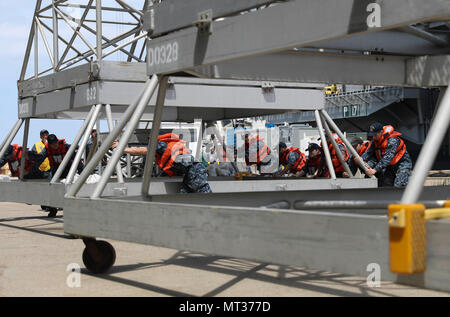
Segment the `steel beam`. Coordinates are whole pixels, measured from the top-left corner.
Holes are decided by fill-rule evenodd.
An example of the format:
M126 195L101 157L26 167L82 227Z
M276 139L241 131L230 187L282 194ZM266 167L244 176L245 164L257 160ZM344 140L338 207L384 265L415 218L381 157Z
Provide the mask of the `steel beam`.
M270 82L275 87L269 91L261 89L265 81L221 80L171 77L171 84L168 89L165 103L166 109L162 120L182 120L189 121L201 117L205 120L213 120L279 113L290 111L324 109L325 99L322 89L323 85L309 84L301 84L289 82ZM122 64L104 61L101 65L98 74L94 68L95 80L89 83L89 64L19 84L19 92L21 96L19 117L60 118L84 119L91 106L95 104L111 104L114 118L119 119L118 115L125 110L125 106L133 102L135 96L142 91L146 78L145 65L133 63ZM156 103L156 96L149 103L150 107L146 109L145 118L151 120L154 112L152 108ZM69 83L76 83L75 88Z
M336 176L332 162L330 153L326 139L319 111L317 109L314 114L318 130L319 130L319 134L321 138L323 146L322 147L325 157L326 163L331 177L334 181L336 178Z
M407 57L375 55L358 55L323 53L318 54L310 52L291 51L287 52L244 58L210 66L199 67L188 72L200 76L214 78L222 78L240 80L251 80L274 81L306 83L327 83L331 82L344 84L392 86L404 86L408 85L405 78ZM426 80L422 86L426 86Z
M0 149L0 158L2 158L6 152L6 151L14 138L21 127L23 123L24 119L19 119L15 124L9 133L5 138L1 144Z
M450 291L450 264L448 256L450 249L449 245L440 243L449 239L450 220L427 221L427 271L420 276L397 276L389 271L389 242L387 217L360 215L336 214L320 212L234 207L228 207L100 199L96 200L82 199L68 199L64 213L64 231L69 234L146 244L221 256L234 257L268 263L309 267L330 272L361 276L367 276L368 264L375 263L380 265L381 281L395 281L433 289ZM133 228L133 230L123 230L123 228Z
M35 36L37 33L37 28L35 22L33 18L33 23L32 21L27 45L20 75L19 80L23 80L25 77L29 60L29 58L31 54L31 50ZM35 15L39 10L41 6L42 0L37 0L34 12ZM34 44L37 45L37 43Z
M401 28L401 30L407 33L409 33L415 36L423 39L435 44L436 45L442 47L448 47L450 43L446 40L438 36L428 32L418 27L412 26L406 26Z
M163 111L164 103L166 96L166 92L168 81L168 77L163 77L159 79L159 87L157 97L157 99L151 131L148 143L147 152L144 170L142 188L141 192L146 198L149 194L149 191L151 180L153 168L155 160L156 149L158 142L158 138L162 120Z
M31 97L47 92L68 88L72 88L87 83L95 81L115 82L135 82L144 83L147 79L146 68L144 63L129 63L109 61L103 61L98 67L91 70L90 65L82 65L60 72L24 82L18 83L19 94L20 98ZM179 86L191 85L188 89L200 89L204 86L209 86L222 87L229 86L235 88L245 88L249 87L260 88L266 80L217 80L182 77L171 77L170 80L174 87ZM281 95L277 95L277 88L291 88L304 89L303 92L311 94L311 98L318 98L321 92L316 90L323 90L324 84L310 84L298 82L274 80L270 82L275 88L271 93L275 93L274 102L286 97ZM301 101L307 97L306 95L300 100L296 102L296 107L303 107L303 109L307 109L308 104L313 106L318 103L321 99ZM255 96L251 96L246 99L251 100L258 98L254 103L256 104L269 98L263 98ZM262 95L270 98L270 93ZM290 103L289 99L281 102ZM204 100L204 98L198 98L198 100ZM207 105L208 103L204 101L202 103ZM274 105L274 107L279 107L279 105Z
M189 2L177 0L167 0L153 6L144 13L144 29L152 30L152 36L156 36L160 34L190 26L192 26L195 21L199 20L199 13L211 10L211 19L237 14L240 12L275 2L275 0L241 0L237 1L233 0L202 0L193 2Z
M327 179L299 179L251 180L237 181L220 177L209 177L209 183L215 193L208 195L193 194L189 195L181 195L177 193L182 184L182 178L177 177L173 178L156 178L152 181L150 191L152 195L152 201L159 202L185 204L256 207L266 206L281 201L287 201L292 209L297 201L323 201L323 196L330 200L339 201L343 200L354 201L356 196L360 200L373 201L382 197L386 200L395 201L400 201L405 189L389 188L377 188L376 182L368 179L340 179L334 182ZM28 180L22 181L12 180L7 182L0 182L0 201L54 206L63 208L63 197L73 184L52 184L45 180ZM132 179L123 184L119 184L113 181L108 183L102 196L120 199L141 199L141 179ZM450 188L442 186L436 187L425 187L419 198L420 201L441 200L450 199ZM342 206L339 210L349 213L377 214L385 215L387 210L357 209ZM89 197L97 184L93 184L85 184L78 193L79 197Z
M65 191L65 184L51 184L44 180L31 182L26 180L22 181L0 182L0 201L5 202L11 202L50 206L60 208L65 207L63 202Z
M59 33L59 29L58 18L57 13L55 9L55 2L56 1L52 0L52 10L53 34L53 56L55 72L57 70L56 66L58 62L59 58L59 37L58 39Z
M368 170L359 154L356 151L339 128L325 110L321 110L321 114L330 125L332 129L336 132L343 141L349 152L351 153L352 157L351 159L355 159L360 168L365 172ZM373 174L371 177L372 179L376 179L376 178Z
M105 112L108 126L109 132L113 131L114 127L112 116L111 106L108 104L106 104L105 107ZM124 180L120 163L119 162L116 166L116 174L118 179L118 183L124 183Z
M233 193L237 195L240 193L249 193L264 192L269 196L275 197L282 192L306 191L305 192L316 190L339 190L359 188L377 188L377 181L365 179L348 179L340 178L335 180L323 178L315 179L298 178L264 179L254 180L248 179L241 181L236 181L233 177L230 179L225 179L209 177L208 181L212 189L213 193ZM148 195L164 195L177 193L182 185L182 179L178 178L164 179L156 178L149 188ZM259 203L257 198L254 203ZM238 201L233 202L238 205Z
M426 55L440 55L450 53L450 48L438 46L425 39L397 30L390 30L386 31L377 32L366 34L368 33L325 42L311 46L311 48L319 49L323 49L326 51L345 51L349 53L352 52L369 52L372 54L401 55L415 56Z
M302 0L294 0L262 10L228 18L223 21L212 21L213 34L200 33L196 27L191 27L148 41L148 73L168 74L193 68L199 66L219 63L235 59L271 53L296 48L305 47L349 36L397 28L419 22L439 19L446 20L450 15L450 2L443 0L436 0L425 3L420 0L409 0L385 1L379 5L380 25L372 26L367 20L375 13L368 10L372 1L348 0L337 1L319 0L314 1ZM297 30L309 30L301 33ZM159 14L156 9L155 15Z
M97 61L100 63L103 57L102 46L102 0L96 0L96 53Z
M30 123L30 119L28 118L29 119L25 119L25 124L23 137L22 150L22 156L20 162L19 177L22 181L24 179L24 175L26 160L26 153L28 145L29 131Z
M304 179L266 180L225 181L210 177L209 182L214 193L209 195L185 195L175 194L179 188L169 183L159 184L157 178L152 184L151 192L160 194L152 196L152 201L169 203L207 205L254 207L268 206L280 201L289 202L292 209L300 201L323 201L325 196L329 201L350 201L355 202L355 196L358 200L373 201L378 200L383 196L383 200L400 201L405 189L397 188L377 188L377 183L369 179L347 179L341 178L334 182L327 179L316 179L312 180ZM450 199L450 188L443 186L426 187L425 186L419 198L420 201L441 200ZM365 209L354 209L342 206L339 211L348 213L373 214L386 215L387 209L381 210ZM130 185L128 189L129 196L139 196L139 190ZM181 178L177 182L181 184ZM302 210L309 210L307 207ZM232 187L233 192L229 192Z
M349 167L343 156L341 151L326 121L322 116L323 120L322 123L325 129L326 135L327 133L328 138L332 145L340 163L343 167L345 171L349 176L350 178L354 178L354 176Z

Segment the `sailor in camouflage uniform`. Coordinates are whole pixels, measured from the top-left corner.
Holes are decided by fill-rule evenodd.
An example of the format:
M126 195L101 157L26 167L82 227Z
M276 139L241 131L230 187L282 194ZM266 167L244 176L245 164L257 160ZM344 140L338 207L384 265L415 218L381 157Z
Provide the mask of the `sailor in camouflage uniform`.
M178 175L184 175L183 179L183 183L179 193L211 193L212 191L209 184L207 180L208 174L206 169L201 162L195 162L193 155L188 154L179 162L175 162L172 167L172 170Z
M169 133L159 136L155 154L156 160L155 164L161 171L160 175L166 175L170 177L175 176L183 176L182 186L179 193L211 193L212 191L207 180L207 172L204 166L201 162L195 162L194 158L189 152L189 150L186 146L186 142L180 139L179 136L173 133ZM125 148L124 153L136 156L139 155L143 156L147 155L147 147L132 147L130 148ZM116 140L112 146L113 149L117 147L118 143Z
M408 183L412 167L412 161L408 152L407 152L405 142L400 138L401 133L395 131L393 127L389 125L384 126L379 123L375 123L370 126L368 136L373 138L373 142L367 151L363 154L362 159L367 162L371 168L365 173L369 176L374 175L378 177L380 186L384 186L405 187Z

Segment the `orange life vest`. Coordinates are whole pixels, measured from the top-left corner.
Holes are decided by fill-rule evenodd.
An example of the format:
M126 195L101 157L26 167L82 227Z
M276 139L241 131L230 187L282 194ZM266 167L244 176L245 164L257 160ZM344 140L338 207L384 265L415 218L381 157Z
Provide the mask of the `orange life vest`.
M309 156L307 161L308 167L312 167L316 170L320 168L323 168L323 170L318 172L318 175L316 176L325 177L330 177L329 171L327 167L326 166L322 166L322 155L320 152L320 154L313 158L310 157Z
M284 165L288 164L288 157L291 152L295 152L299 154L299 158L298 159L293 165L291 168L291 170L296 172L301 170L305 167L306 163L306 155L303 153L297 148L290 147L285 151L284 155L282 155L281 159L281 163Z
M187 154L189 153L184 141L178 138L180 137L173 133L168 133L158 137L158 142L167 142L167 147L162 155L160 155L157 153L155 154L156 158L156 163L166 174L170 176L174 176L175 174L171 169L178 155Z
M271 152L270 148L262 141L265 140L258 135L259 134L254 133L248 136L248 144L246 144L246 148L247 150L251 148L255 143L258 143L257 152L255 153L249 153L249 157L246 157L246 161L247 165L254 164L259 164L264 161L264 160Z
M13 150L12 157L7 161L12 177L19 177L20 171L20 166L22 155L22 147L16 144L13 145ZM25 160L25 174L32 170L33 164L30 160Z
M328 146L330 153L332 161L333 167L334 165L335 172L343 172L344 168L340 161L334 148L331 142ZM336 133L333 133L333 136L336 142L336 143L341 144L344 146L345 150L344 160L346 161L349 159L349 155L344 143L339 137Z
M383 126L383 133L381 138L377 141L374 140L375 152L379 162L385 154L389 138L398 138L400 141L400 145L397 147L395 155L389 165L396 165L404 155L406 151L406 146L404 142L400 137L402 134L394 130L394 129L391 125Z
M309 157L308 158L308 166L313 167L315 167L317 169L321 163L321 154L320 154L313 158Z
M58 166L61 164L67 152L65 144L65 139L60 139L62 140L58 140L58 148L55 150L50 147L47 141L45 145L47 153L47 154L49 161L51 167Z

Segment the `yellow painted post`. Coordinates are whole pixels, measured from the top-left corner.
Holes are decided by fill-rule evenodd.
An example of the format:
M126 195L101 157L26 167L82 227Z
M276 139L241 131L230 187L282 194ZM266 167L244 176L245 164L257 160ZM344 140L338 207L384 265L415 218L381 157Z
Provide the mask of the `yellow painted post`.
M425 206L422 204L394 204L389 206L388 216L389 222L390 258L390 268L393 273L404 274L414 274L424 272L426 268L426 238L425 215Z

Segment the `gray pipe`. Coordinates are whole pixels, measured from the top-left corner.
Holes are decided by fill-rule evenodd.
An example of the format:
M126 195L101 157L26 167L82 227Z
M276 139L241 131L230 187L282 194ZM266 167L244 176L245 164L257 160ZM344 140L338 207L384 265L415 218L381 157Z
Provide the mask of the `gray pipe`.
M289 201L285 200L282 201L274 202L267 205L262 206L259 208L276 209L289 209L291 208L291 204Z
M158 84L158 78L155 74L151 80L136 108L120 141L117 147L114 151L109 163L106 167L104 172L91 197L91 198L95 199L100 197L109 179L112 174L114 169L118 163L131 136L139 122L142 116L144 111L148 104ZM107 138L104 145L107 144L106 150L108 149L113 140L109 143Z
M326 121L323 122L325 129L325 130L328 136L329 137L338 158L340 162L343 166L345 171L348 173L351 178L354 178L354 176L351 171L343 157L340 149L335 139L334 138L332 133Z
M294 202L294 208L299 210L318 209L343 209L341 208L350 209L384 209L387 211L388 206L391 204L400 204L400 201L388 200L354 200L320 201L307 201L299 200ZM419 203L423 204L428 208L438 208L443 206L446 200L438 200L436 201L422 201Z
M76 148L81 138L89 123L93 113L95 109L95 106L92 106L90 111L85 119L83 124L71 145L71 146L63 159L63 160L57 170L50 183L52 184L56 184L70 161L70 159L75 151Z
M11 130L7 137L4 141L1 146L0 153L0 159L5 155L6 151L14 138L17 134L23 123L24 119L19 119Z
M322 115L331 126L332 129L338 134L345 144L348 150L351 152L352 156L356 158L358 164L363 170L365 173L368 169L367 168L364 164L362 159L356 151L348 140L347 140L342 132L325 110L321 110ZM372 179L376 179L376 178L373 174L371 177Z
M108 128L110 132L114 129L114 125L113 124L111 107L108 103L105 107L105 111L107 120ZM118 183L124 183L124 179L122 173L122 171L120 163L119 162L116 166L116 172L118 180Z
M26 163L25 154L28 144L29 130L30 122L30 118L26 118L25 121L24 133L23 137L22 154L20 165L19 173L19 177L22 181L24 179L25 161Z
M94 112L86 129L82 140L72 164L66 179L66 184L71 184L74 178L77 168L82 156L85 151L88 140L93 128L94 124L95 124L102 106L101 104L98 104L95 108Z
M315 110L315 117L320 136L322 143L324 146L322 147L325 155L326 163L328 167L330 175L332 179L336 179L336 175L335 173L333 163L332 165L331 155L329 151L328 145L323 131L324 131L320 115L318 110Z
M164 104L165 99L166 95L166 91L168 80L167 76L160 77L158 95L153 118L153 122L149 140L147 153L142 185L141 190L142 195L145 197L149 195L150 184L151 180L151 176L153 168L153 163L155 159L157 141L161 124Z

